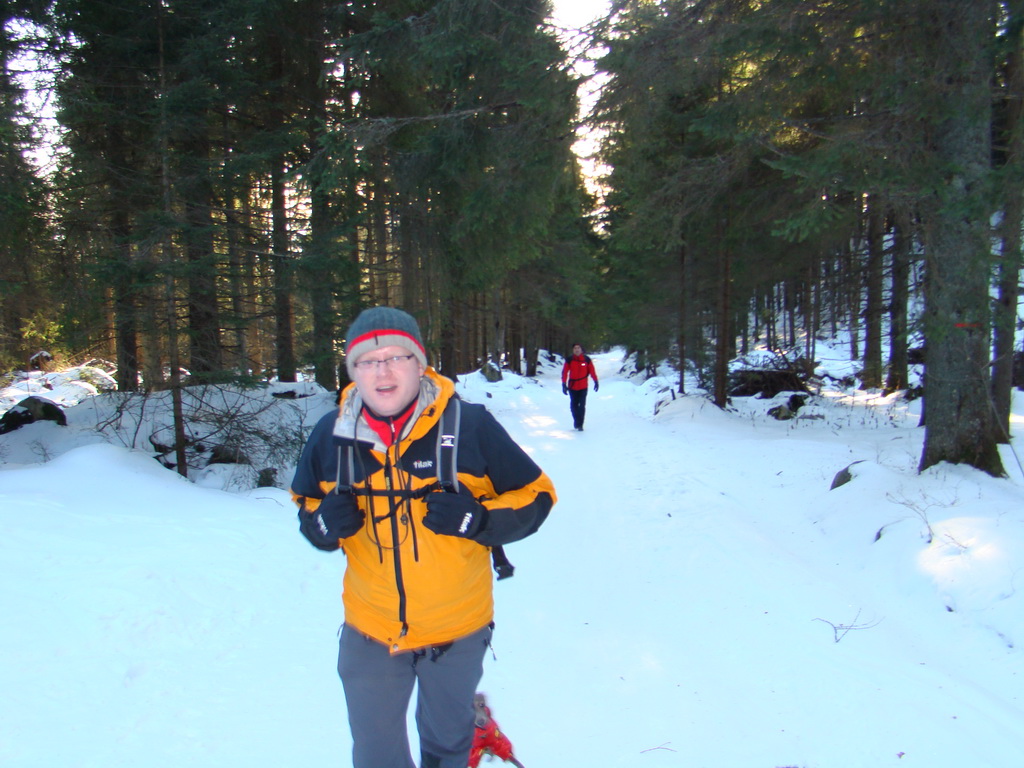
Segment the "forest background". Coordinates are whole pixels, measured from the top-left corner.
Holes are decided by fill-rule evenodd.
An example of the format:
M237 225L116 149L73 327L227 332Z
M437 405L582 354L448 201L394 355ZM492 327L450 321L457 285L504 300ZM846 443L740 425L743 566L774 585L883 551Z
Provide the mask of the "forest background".
M328 389L339 386L342 331L364 305L402 305L420 319L435 367L451 376L491 363L535 374L538 350L622 344L646 367L666 359L697 374L719 406L728 402L728 361L756 346L784 351L794 371L813 371L816 338L849 331L863 388L906 389L911 361L926 363L925 437L921 469L946 460L1003 475L997 444L1007 442L1018 317L1024 187L1021 173L1024 0L612 0L608 15L579 31L557 29L546 0L352 0L2 0L0 9L0 371L18 368L44 348L62 364L108 358L122 391L178 390L187 384L313 378ZM586 178L573 145L581 135L596 137L598 178ZM595 82L601 84L592 106L579 108Z

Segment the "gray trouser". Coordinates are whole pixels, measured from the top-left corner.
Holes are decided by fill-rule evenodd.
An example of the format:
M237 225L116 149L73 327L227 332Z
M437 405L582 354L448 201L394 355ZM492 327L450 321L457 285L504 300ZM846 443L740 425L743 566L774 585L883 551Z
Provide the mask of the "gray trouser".
M474 731L473 697L483 673L483 657L491 637L491 627L486 627L449 645L392 655L386 646L345 625L341 633L338 670L343 684L353 742L353 768L415 768L410 749L406 725L406 716L414 685L418 683L416 721L421 746L422 768L466 768Z

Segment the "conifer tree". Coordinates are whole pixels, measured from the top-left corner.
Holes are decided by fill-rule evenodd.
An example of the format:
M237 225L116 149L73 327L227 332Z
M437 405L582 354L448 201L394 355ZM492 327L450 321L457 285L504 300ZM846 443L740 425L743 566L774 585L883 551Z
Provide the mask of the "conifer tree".
M922 471L940 462L966 463L997 476L1004 474L995 439L993 412L989 399L990 321L989 300L990 248L989 244L991 129L990 83L993 65L989 54L994 28L989 4L936 0L920 5L915 42L921 65L931 65L923 75L916 105L933 129L920 149L933 159L927 185L920 190L920 206L924 223L927 273L925 295L924 330L926 341L926 393L927 413L925 443L920 465Z
M32 333L30 325L44 318L36 313L40 306L45 307L45 274L40 265L51 257L40 245L45 242L43 187L25 155L37 144L25 104L22 85L17 82L15 72L19 55L25 52L25 41L16 35L10 23L17 19L28 23L35 17L30 3L4 3L0 11L0 365L10 367L26 365L28 355L38 351L25 345L53 342L46 334Z
M94 279L110 292L119 387L128 391L139 388L141 311L144 286L152 279L148 263L139 252L139 209L151 210L160 199L152 150L154 134L152 74L157 68L156 10L149 2L135 7L133 12L107 4L61 0L55 4L55 27L67 44L59 90L59 119L66 130L65 141L69 149L67 177L74 177L89 193L81 199L89 212L75 223L83 230L65 233L69 239L80 238L87 249Z

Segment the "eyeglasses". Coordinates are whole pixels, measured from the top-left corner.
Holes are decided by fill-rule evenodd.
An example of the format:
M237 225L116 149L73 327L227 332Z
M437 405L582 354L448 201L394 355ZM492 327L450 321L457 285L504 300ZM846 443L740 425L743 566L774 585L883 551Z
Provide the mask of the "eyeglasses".
M372 370L378 370L381 365L389 369L403 366L416 356L412 354L407 355L398 355L385 358L380 360L372 359L366 359L357 361L353 366L358 370L366 372Z

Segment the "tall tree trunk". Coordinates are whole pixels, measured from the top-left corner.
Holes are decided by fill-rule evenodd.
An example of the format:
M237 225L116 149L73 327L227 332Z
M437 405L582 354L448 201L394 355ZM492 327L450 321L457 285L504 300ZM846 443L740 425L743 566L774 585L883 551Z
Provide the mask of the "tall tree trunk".
M112 217L111 232L117 265L113 288L113 298L117 370L116 377L119 389L126 391L137 391L139 387L139 361L135 272L129 215L116 200Z
M335 390L338 385L334 343L337 322L333 298L336 274L341 261L333 259L331 254L334 225L330 183L326 158L322 149L323 127L326 122L329 96L325 87L324 63L326 56L326 32L323 3L319 0L313 0L305 5L308 14L305 25L307 32L305 89L310 114L307 118L306 144L310 159L306 164L310 198L310 217L306 277L312 313L312 336L311 343L315 381L327 390Z
M1009 4L1010 18L1007 24L1007 55L1003 98L1005 124L999 127L1006 155L1002 189L1003 217L1000 226L1001 253L997 268L997 294L995 305L993 335L994 360L992 370L992 396L996 413L996 441L1007 444L1010 439L1014 352L1021 265L1021 229L1024 224L1024 190L1018 180L1024 161L1024 128L1022 124L1024 92L1024 58L1022 34L1024 30L1024 2L1017 0Z
M795 280L789 279L783 283L786 305L786 315L788 327L787 344L787 349L792 349L796 347L797 339L796 320L797 295L797 285ZM730 349L734 351L734 345L730 345Z
M891 290L891 301L889 307L889 346L890 352L885 390L888 393L904 389L908 386L908 319L911 243L910 218L904 208L894 214L893 233Z
M807 294L805 304L805 331L806 341L804 355L809 365L813 365L816 355L816 346L817 334L820 327L821 307L820 260L816 255L808 258L807 271Z
M525 360L525 375L529 377L535 377L537 373L539 350L543 333L538 319L532 308L524 308L521 320L523 335L523 352Z
M283 382L296 382L297 366L294 347L293 275L289 244L284 171L284 158L275 158L271 174L272 233L271 237L274 278L273 292L274 296L276 362L278 379Z
M241 209L239 213L242 223L239 233L241 252L242 275L248 279L244 281L243 304L251 310L241 315L246 321L242 331L245 335L246 362L251 369L261 375L271 367L272 351L268 351L265 341L268 319L264 318L263 309L268 303L265 298L269 293L267 275L273 272L272 261L263 249L256 248L254 242L257 237L254 223L257 219L251 194L253 181L250 177L245 194L240 197Z
M336 326L336 313L333 300L333 281L326 276L332 274L328 266L329 260L327 252L330 246L331 216L327 189L322 178L314 178L311 192L310 211L310 250L315 255L313 263L319 268L310 277L309 281L312 316L312 337L311 342L315 381L327 390L334 390L338 384L334 345Z
M925 227L926 265L929 272L923 321L927 343L927 420L920 469L924 470L940 462L965 463L998 477L1005 475L994 437L992 406L989 397L989 214L984 188L988 177L990 158L990 92L991 61L987 55L993 34L989 4L951 0L931 0L918 22L929 41L930 79L935 92L948 96L922 110L932 129L928 153L940 166L942 178L924 197L922 211Z
M884 245L883 240L883 213L877 196L873 195L868 200L865 275L864 331L865 336L864 353L861 381L864 389L876 389L882 387L882 338Z
M676 327L676 339L678 354L678 390L680 394L685 394L685 383L687 356L687 338L688 308L687 293L686 289L688 264L686 243L680 243L678 249L678 300L677 307L678 317Z
M248 281L255 279L250 270L246 269L243 244L243 228L237 205L235 190L229 189L225 196L225 235L227 242L228 283L230 287L230 322L228 326L233 343L232 367L244 375L251 373L252 364L249 359L248 328L246 306L248 297L252 292Z
M290 247L286 182L286 154L281 148L270 160L271 256L273 271L273 291L274 303L276 370L279 382L296 382L297 366L294 333L294 275ZM284 42L281 35L275 32L269 35L266 54L270 62L271 80L276 83L285 83ZM268 132L282 142L280 134L284 132L286 116L282 104L278 101L269 106Z
M524 344L522 329L523 315L523 309L521 304L516 303L508 307L507 344L505 363L508 368L518 374L522 374L522 351Z
M494 365L500 369L507 349L507 306L504 300L504 292L499 285L491 289L490 316L491 333L489 354Z
M717 317L716 350L714 374L713 402L722 409L727 405L728 395L727 391L731 325L731 261L728 247L720 247L719 258L720 269L716 313ZM718 237L719 243L723 242L724 237Z
M222 371L223 367L217 288L217 266L214 252L212 211L213 203L213 188L209 173L209 140L204 126L182 144L187 168L179 181L180 193L184 205L185 227L184 237L186 257L188 265L188 305L190 365L193 375L202 380ZM197 116L194 122L206 126L202 116Z
M997 294L995 303L993 344L994 360L992 370L992 396L996 415L995 426L997 443L1009 443L1011 435L1010 430L1017 309L1020 294L1019 285L1021 266L1021 228L1024 223L1024 189L1018 184L1012 184L1006 192L1003 214L1000 261L997 266Z
M370 200L369 223L367 234L366 259L369 270L369 294L371 302L375 304L389 304L387 281L387 261L389 253L388 232L388 204L386 199L384 182L378 178L372 185L372 191ZM380 162L377 167L384 166L382 152L378 152Z
M456 312L455 308L456 302L448 301L444 312L439 313L441 324L439 336L440 350L440 360L437 366L438 371L451 378L455 376L457 369L457 352Z
M846 299L848 309L846 313L848 318L850 343L850 360L854 361L860 358L860 345L859 341L861 310L861 274L857 262L857 258L852 248L844 244L842 257L843 265L841 290Z
M161 239L161 256L164 263L164 309L166 314L168 355L176 470L183 478L188 476L185 422L183 412L181 371L178 346L178 323L174 271L172 267L175 260L171 230L168 226ZM166 98L162 98L160 113L161 126L159 147L160 159L161 205L168 224L173 221L172 190L166 107ZM164 26L164 8L158 5L159 57L159 79L161 96L165 96L167 87Z

